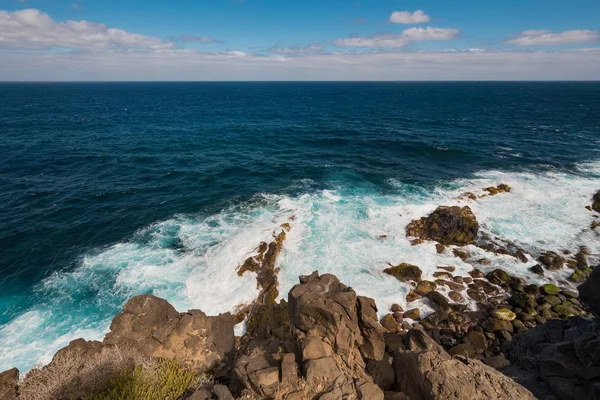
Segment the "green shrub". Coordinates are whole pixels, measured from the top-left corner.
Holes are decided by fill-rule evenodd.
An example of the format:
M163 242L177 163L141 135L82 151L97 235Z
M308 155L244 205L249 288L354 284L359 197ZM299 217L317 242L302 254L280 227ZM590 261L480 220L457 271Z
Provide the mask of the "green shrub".
M162 359L144 367L139 366L132 370L127 370L110 380L105 390L99 393L89 395L83 398L86 400L174 400L185 394L198 383L199 377L197 373L183 369L178 361L171 359Z

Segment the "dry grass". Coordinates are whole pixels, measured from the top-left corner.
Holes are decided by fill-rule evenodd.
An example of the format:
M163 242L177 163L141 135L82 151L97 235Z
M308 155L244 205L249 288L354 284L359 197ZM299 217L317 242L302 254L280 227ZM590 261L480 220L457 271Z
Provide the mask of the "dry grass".
M51 364L43 368L31 370L25 377L19 388L19 400L49 400L79 398L91 393L99 392L105 387L107 382L117 376L134 369L136 365L143 365L150 361L138 353L134 348L127 346L112 346L103 348L101 352L92 356L88 356L80 351L64 351L57 353Z

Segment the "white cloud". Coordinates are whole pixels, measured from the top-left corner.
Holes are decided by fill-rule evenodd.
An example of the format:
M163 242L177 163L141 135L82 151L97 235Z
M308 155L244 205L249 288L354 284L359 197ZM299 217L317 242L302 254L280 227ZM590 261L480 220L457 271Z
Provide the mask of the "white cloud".
M451 40L455 38L459 35L460 31L458 29L440 28L431 28L433 27L421 28L414 27L404 30L401 35L405 37L410 41L417 41L440 40Z
M324 46L320 43L311 44L306 46L295 46L287 47L273 46L267 50L272 53L283 54L303 54L318 53L323 51Z
M389 21L393 23L404 24L417 24L426 23L430 21L429 15L425 14L423 10L418 10L412 13L409 11L396 11L391 14Z
M169 37L169 41L177 43L223 43L223 41L215 39L211 37L206 36L186 35L181 35L173 37Z
M379 34L372 36L360 36L338 39L334 41L334 45L345 47L381 47L390 48L406 46L409 42L406 38L401 35L391 34Z
M550 45L575 44L592 43L598 41L600 38L600 32L589 30L571 30L560 33L556 33L546 30L527 30L517 35L512 39L507 41L507 43L523 46Z
M407 45L411 42L418 41L443 40L451 40L458 36L461 32L457 29L441 28L431 28L433 27L421 28L414 27L405 30L399 34L381 34L370 36L360 36L338 39L334 41L334 45L346 47L359 47L394 48L402 47Z
M14 12L0 11L0 48L9 49L32 50L42 50L58 48L64 48L82 50L158 50L174 48L174 44L165 41L155 37L131 33L119 29L109 28L103 24L85 21L68 21L60 23L53 20L47 14L35 9L27 9Z

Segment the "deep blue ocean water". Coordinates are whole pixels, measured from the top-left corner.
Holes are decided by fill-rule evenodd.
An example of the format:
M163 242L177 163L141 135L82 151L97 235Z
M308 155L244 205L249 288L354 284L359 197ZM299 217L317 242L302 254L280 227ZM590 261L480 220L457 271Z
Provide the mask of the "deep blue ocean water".
M233 269L279 223L292 215L298 218L282 261L282 286L290 285L298 274L318 269L330 271L367 288L382 284L374 296L385 303L399 291L398 282L384 282L377 268L385 263L415 257L422 263L429 256L404 247L400 217L425 211L465 189L507 180L516 189L503 200L481 201L478 214L491 231L521 242L533 252L552 245L592 245L596 238L580 231L592 217L583 207L594 190L600 189L600 83L514 83L0 83L0 370L15 366L27 369L76 337L100 339L110 320L129 296L150 292L167 298L180 308L195 306L210 312L221 312L253 297L252 278L239 280ZM378 233L395 233L399 233L374 256L369 253Z

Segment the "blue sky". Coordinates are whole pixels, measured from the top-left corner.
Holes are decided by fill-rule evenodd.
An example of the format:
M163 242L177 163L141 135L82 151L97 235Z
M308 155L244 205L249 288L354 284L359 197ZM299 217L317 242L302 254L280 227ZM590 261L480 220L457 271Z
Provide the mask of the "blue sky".
M388 1L305 0L301 2L280 0L186 0L182 1L136 0L0 0L0 60L6 66L0 72L0 80L166 80L361 79L533 79L600 79L596 66L600 58L600 1L516 0L492 1ZM137 63L137 74L130 66Z

